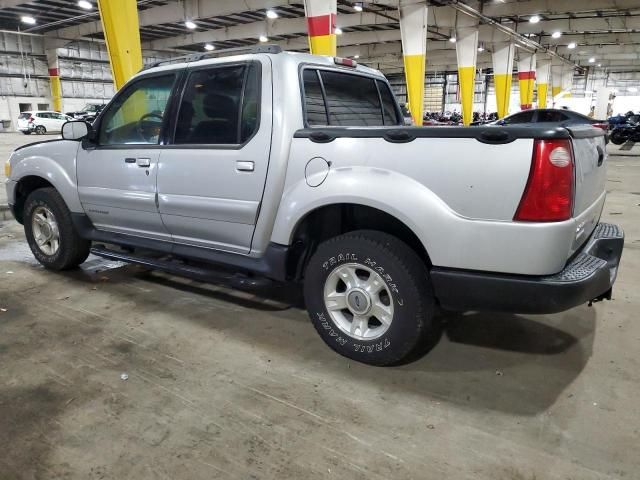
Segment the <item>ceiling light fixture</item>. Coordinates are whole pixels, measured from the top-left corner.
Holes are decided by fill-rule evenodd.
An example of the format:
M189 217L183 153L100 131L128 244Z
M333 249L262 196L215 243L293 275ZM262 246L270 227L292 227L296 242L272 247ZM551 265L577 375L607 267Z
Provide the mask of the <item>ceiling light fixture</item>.
M197 25L192 21L191 20L187 20L186 22L185 20L185 27L189 29L196 29L197 27Z
M454 43L456 43L457 40L455 36L451 36L449 39L449 42Z
M533 16L529 18L529 22L533 24L539 23L541 19L541 17L537 15L533 15Z
M268 42L268 37L264 35L262 35L259 37L259 41L263 43Z
M596 58L592 57L590 58L589 58L588 62L591 63L595 63L595 59Z
M93 8L93 6L89 1L85 0L79 0L77 4L81 8L89 10Z
M567 45L568 50L569 49L575 49L576 47L576 43L574 42L572 42Z
M360 55L359 54L355 54L353 58L355 59L359 59L360 57Z
M478 52L483 52L484 50L484 48L481 44L478 48Z
M22 22L28 24L32 25L36 24L36 21L34 17L28 16L22 16L21 19Z
M275 19L279 17L278 13L273 10L267 10L266 13L266 17L270 19Z
M211 44L205 44L204 46L205 50L210 51L214 50L215 48L215 46Z
M334 33L337 35L341 35L343 32L341 28L339 27L335 27Z
M552 38L557 39L561 37L562 36L562 32L558 31L556 31L551 34Z
M363 10L363 5L361 2L357 2L353 4L353 9L357 12L362 12Z
M634 87L629 87L626 89L630 92L634 93L638 91L638 88Z

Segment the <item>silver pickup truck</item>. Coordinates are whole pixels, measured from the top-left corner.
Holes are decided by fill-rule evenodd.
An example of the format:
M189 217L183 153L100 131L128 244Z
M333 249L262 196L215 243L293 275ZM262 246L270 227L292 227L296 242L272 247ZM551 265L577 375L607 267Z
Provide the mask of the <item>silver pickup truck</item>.
M64 124L63 138L18 148L7 163L7 193L14 216L23 226L33 254L46 267L58 271L78 266L90 253L208 281L224 280L238 287L257 287L268 281L302 283L309 316L323 340L338 353L365 363L384 366L406 362L437 338L436 308L541 313L558 312L592 300L610 299L623 247L623 232L615 225L598 223L604 203L607 159L604 132L591 126L553 129L532 127L417 128L404 126L400 110L383 74L347 59L283 52L272 45L224 56L194 55L179 62L146 68L121 89L92 125L77 121Z

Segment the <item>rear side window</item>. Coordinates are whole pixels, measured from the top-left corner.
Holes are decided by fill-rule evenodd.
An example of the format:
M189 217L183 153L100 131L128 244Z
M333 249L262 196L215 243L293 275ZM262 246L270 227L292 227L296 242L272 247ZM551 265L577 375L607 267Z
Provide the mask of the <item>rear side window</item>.
M532 121L534 113L534 110L529 110L513 115L504 119L504 124L515 124L528 123Z
M538 112L537 122L560 122L568 120L569 118L568 116L561 112L550 110L542 110Z
M31 112L21 112L18 118L21 119L29 119L31 116Z
M256 63L244 65L219 66L195 71L190 74L185 89L179 112L174 141L175 144L241 144L250 138L257 128L259 108L260 76L259 69Z
M306 123L311 126L372 126L395 125L400 123L394 99L386 83L369 77L333 71L305 69L303 75Z

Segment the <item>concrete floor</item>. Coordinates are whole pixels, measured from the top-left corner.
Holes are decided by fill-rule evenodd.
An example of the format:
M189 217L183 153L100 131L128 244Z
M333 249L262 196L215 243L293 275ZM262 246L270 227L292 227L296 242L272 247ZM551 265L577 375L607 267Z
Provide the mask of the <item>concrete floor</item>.
M626 247L613 301L546 316L467 314L448 317L445 335L433 352L411 365L383 369L356 364L334 354L321 342L300 306L299 293L278 288L259 296L92 258L78 271L58 275L44 270L32 259L20 226L13 222L0 223L0 412L0 479L301 479L485 479L498 480L639 478L640 412L640 322L640 157L610 157L607 201L603 220L621 224L626 232Z

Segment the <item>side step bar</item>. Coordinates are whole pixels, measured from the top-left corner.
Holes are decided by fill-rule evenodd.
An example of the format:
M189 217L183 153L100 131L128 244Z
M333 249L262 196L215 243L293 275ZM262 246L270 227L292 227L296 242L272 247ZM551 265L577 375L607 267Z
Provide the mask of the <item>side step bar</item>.
M218 283L240 289L254 289L266 287L273 284L272 280L262 277L252 277L238 273L229 273L217 270L208 266L203 266L187 265L178 261L165 258L161 259L108 249L104 245L98 244L91 247L90 252L94 255L109 259L140 265L179 276L187 277L196 280L207 283Z

